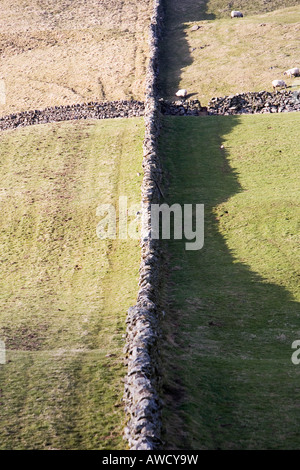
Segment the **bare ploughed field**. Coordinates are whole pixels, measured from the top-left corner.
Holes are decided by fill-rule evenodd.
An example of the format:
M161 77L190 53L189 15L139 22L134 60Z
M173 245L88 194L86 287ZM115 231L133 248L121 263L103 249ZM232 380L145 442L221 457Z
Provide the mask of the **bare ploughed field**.
M0 78L5 87L5 104L0 104L0 115L31 109L39 109L49 106L72 104L86 101L124 99L143 99L144 83L148 52L147 36L152 7L152 0L144 0L140 2L130 0L59 0L50 2L45 0L17 0L13 2L2 0L0 11Z

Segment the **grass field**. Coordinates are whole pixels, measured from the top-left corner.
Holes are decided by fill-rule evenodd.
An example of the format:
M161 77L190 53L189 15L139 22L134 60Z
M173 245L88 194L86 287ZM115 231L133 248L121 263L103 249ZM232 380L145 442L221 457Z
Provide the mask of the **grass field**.
M270 115L185 118L165 118L161 140L161 152L170 181L166 203L205 203L205 244L201 251L185 251L183 241L172 241L167 244L170 274L165 286L165 294L169 301L164 323L163 364L165 373L164 396L165 400L164 419L166 447L184 449L298 449L300 444L298 400L300 369L291 362L292 342L300 339L299 240L299 150L295 144L300 138L300 113L291 113L287 115Z
M199 99L202 105L206 105L212 97L251 91L272 90L271 82L275 79L285 79L290 90L299 88L299 81L284 77L283 72L292 67L299 67L300 25L300 7L299 2L256 2L231 2L236 7L240 7L245 14L244 18L231 20L230 13L231 8L226 1L202 1L199 6L190 0L183 2L165 0L166 16L166 30L161 53L161 95L172 100L178 88L186 88L193 99ZM201 27L196 32L190 29L196 24Z
M6 104L0 104L0 116L14 112L31 109L40 109L47 106L80 103L85 101L127 99L144 99L144 81L148 55L148 46L147 42L149 21L152 10L152 0L137 2L133 0L80 0L76 1L60 0L50 2L45 0L17 0L13 2L2 0L0 4L0 79L5 83L6 97Z
M122 404L123 378L126 372L123 362L123 352L126 311L136 301L140 248L137 240L100 240L95 233L100 218L95 212L100 203L118 205L118 195L128 196L128 206L140 201L142 143L144 131L143 119L73 122L34 126L0 134L1 212L0 339L5 341L8 362L0 367L0 408L1 416L0 449L119 449L125 446L122 436L125 417Z

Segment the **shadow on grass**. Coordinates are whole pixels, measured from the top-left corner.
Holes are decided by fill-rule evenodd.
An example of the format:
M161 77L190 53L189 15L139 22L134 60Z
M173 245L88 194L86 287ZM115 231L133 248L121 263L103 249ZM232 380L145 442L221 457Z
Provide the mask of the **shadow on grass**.
M221 148L224 138L242 119L236 116L201 118L165 118L160 145L160 151L170 183L166 203L205 204L205 244L201 251L185 251L185 241L175 241L165 242L170 274L165 286L164 295L169 302L163 327L164 341L161 348L164 377L164 411L165 449L299 449L300 439L297 431L299 415L295 400L295 391L298 387L299 371L291 362L291 343L298 338L297 321L299 314L299 305L285 288L265 281L232 253L219 229L219 217L226 217L227 213L216 214L214 208L242 190L238 180L239 175L230 167L225 150Z
M192 57L190 53L189 46L186 38L185 23L192 22L215 19L215 15L207 13L208 0L202 1L198 3L193 0L163 0L163 4L165 15L165 31L163 39L161 43L160 58L160 81L159 86L161 96L167 99L176 99L175 94L179 87L182 70L192 63ZM167 88L171 92L171 96L168 96ZM195 93L189 96L193 96Z

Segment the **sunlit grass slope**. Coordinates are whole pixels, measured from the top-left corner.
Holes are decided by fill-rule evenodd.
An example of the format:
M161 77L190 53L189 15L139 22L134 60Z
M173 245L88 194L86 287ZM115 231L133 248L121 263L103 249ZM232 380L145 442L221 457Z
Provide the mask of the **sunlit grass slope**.
M248 2L244 18L231 20L227 2L217 2L224 4L226 12L221 14L213 2L202 2L197 8L188 0L177 8L176 2L165 0L167 13L166 32L162 48L161 81L161 95L174 100L174 95L178 88L186 88L193 98L198 98L204 106L214 96L221 96L250 91L272 90L271 82L275 79L285 79L290 90L299 87L296 80L286 78L282 72L292 67L299 67L300 23L300 6L282 8L287 4L282 4L279 10L271 11L272 2L268 2L268 13L263 13L265 9ZM190 29L195 25L201 26L196 32Z
M118 205L119 195L128 196L128 207L140 201L141 167L143 121L138 119L74 122L34 126L0 134L0 170L1 178L0 201L1 212L0 339L5 341L8 363L0 366L1 410L0 449L116 449L124 447L122 436L125 416L122 403L124 368L122 351L124 343L126 309L135 303L140 253L137 240L99 240L95 230L100 219L95 210L101 204Z
M144 83L148 54L147 38L152 6L152 0L140 2L133 0L51 0L17 0L13 2L0 0L0 77L5 85L6 95L6 104L0 104L0 115L31 109L40 109L48 106L63 105L98 100L143 99L144 93Z
M170 179L167 202L205 204L205 247L199 251L185 251L183 241L171 241L168 245L170 276L165 289L170 302L164 324L163 361L165 373L165 399L167 404L164 414L167 445L193 449L298 449L300 445L298 393L300 374L300 367L292 363L292 342L300 339L299 238L299 150L296 144L300 137L300 113L291 113L287 115L264 115L237 117L171 118L165 119L161 143L161 151Z

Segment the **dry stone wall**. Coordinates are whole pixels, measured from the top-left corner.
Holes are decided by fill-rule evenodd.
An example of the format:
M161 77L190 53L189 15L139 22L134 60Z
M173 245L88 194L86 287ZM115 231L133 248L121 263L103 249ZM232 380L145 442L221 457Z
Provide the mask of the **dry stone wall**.
M284 91L270 92L265 91L245 93L222 97L212 98L208 105L208 114L213 115L225 115L244 114L267 113L275 113L300 111L300 91L293 91L282 90Z
M160 280L160 259L161 255L159 240L151 240L151 204L160 202L161 196L161 189L162 171L158 153L158 139L160 127L160 108L157 92L158 62L158 44L162 29L162 13L161 0L154 0L154 9L150 27L150 58L146 81L145 112L145 132L143 154L143 163L144 175L142 185L142 204L141 261L139 277L139 288L136 305L128 310L125 354L128 370L125 382L124 402L128 420L124 436L132 450L155 450L161 446L161 416L159 355L158 348L160 311L157 302Z
M160 99L160 106L162 115L187 116L216 115L251 114L260 113L278 113L300 111L300 91L293 91L282 90L284 91L270 92L265 91L257 92L251 92L222 97L212 98L207 107L202 107L199 100L185 100L169 101Z
M144 115L144 103L139 101L130 101L124 100L122 101L114 101L94 102L62 106L49 107L41 110L35 110L22 112L10 115L0 118L0 130L14 129L15 128L38 124L63 121L85 119L97 119L120 118L140 117Z
M184 101L180 100L174 101L169 101L160 99L160 107L162 115L185 116L194 116L207 115L207 108L201 106L200 100L188 100Z
M185 100L169 101L155 98L156 114L182 116L221 115L267 113L275 113L300 111L300 91L293 92L284 90L273 93L265 91L259 92L252 92L222 97L212 98L209 103L208 107L202 107L199 100ZM145 116L149 115L150 97L147 103L133 100L93 102L63 106L50 107L40 110L26 111L5 116L0 119L0 131L10 129L32 125L72 120L95 119L128 118ZM148 123L149 118L144 117Z

